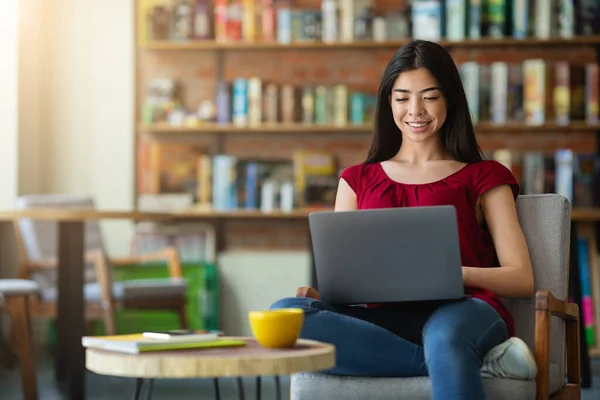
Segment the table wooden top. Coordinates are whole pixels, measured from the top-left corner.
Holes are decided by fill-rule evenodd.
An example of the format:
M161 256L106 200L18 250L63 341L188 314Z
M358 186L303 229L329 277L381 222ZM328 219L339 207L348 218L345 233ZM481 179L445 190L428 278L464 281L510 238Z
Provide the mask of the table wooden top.
M168 212L159 212L124 210L107 210L52 208L39 208L35 209L11 210L0 210L0 221L23 219L64 221L98 220L107 219L124 219L138 221L151 221L209 219L306 219L311 211L321 211L321 209L307 209L293 210L289 212L275 211L266 213L258 210L245 210L219 211L196 209Z
M239 347L218 348L151 352L140 354L129 354L86 348L86 369L99 374L122 377L151 378L192 378L288 375L293 373L325 370L335 365L335 347L329 344L303 339L299 339L294 347L283 349L265 349L252 338L229 337L233 339L244 339L247 345Z
M52 220L57 221L73 221L115 219L122 219L136 221L171 221L194 220L229 219L239 220L248 219L286 219L307 220L310 213L317 211L332 211L328 208L302 209L296 209L289 212L275 211L267 213L256 210L243 210L219 211L200 209L193 209L169 212L154 212L127 210L104 210L82 209L50 208L38 208L36 209L12 210L0 210L0 221L8 221L20 219ZM577 222L595 222L600 221L600 208L590 207L574 207L571 212L571 220Z

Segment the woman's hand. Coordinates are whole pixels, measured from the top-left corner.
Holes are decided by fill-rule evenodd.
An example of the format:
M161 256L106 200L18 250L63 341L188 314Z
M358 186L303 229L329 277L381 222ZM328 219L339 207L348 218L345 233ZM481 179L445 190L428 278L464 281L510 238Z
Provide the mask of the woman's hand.
M318 300L320 300L320 293L316 290L310 287L299 287L296 293L296 297L301 297L312 298Z

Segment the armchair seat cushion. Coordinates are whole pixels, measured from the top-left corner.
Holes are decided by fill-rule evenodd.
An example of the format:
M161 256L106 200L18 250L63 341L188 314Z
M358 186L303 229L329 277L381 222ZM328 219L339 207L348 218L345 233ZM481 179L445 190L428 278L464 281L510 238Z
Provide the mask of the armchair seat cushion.
M113 299L117 301L168 298L168 299L185 297L186 293L186 282L182 279L167 279L145 279L117 282L113 283ZM100 302L101 298L101 286L97 283L89 283L84 285L84 296L87 302ZM53 302L57 301L57 288L50 288L42 291L42 300L45 302Z
M333 400L396 400L400 399L421 400L431 400L431 384L429 378L425 377L403 378L379 378L336 376L320 373L299 373L292 376L292 396L294 400L324 399ZM536 386L535 381L531 381L507 379L483 379L487 400L536 400ZM553 393L559 390L564 384L565 379L561 380L558 365L550 364L550 392Z
M12 296L24 296L38 294L40 290L40 286L35 281L23 279L0 279L0 293L7 297Z

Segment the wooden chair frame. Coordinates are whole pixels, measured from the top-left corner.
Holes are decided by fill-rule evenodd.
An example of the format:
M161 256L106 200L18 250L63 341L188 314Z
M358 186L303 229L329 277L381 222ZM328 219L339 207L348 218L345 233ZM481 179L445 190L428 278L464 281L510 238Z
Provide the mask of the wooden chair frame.
M556 298L549 291L539 290L536 294L535 350L535 356L538 372L536 383L537 388L536 399L541 400L551 399L556 400L581 399L580 345L579 308L577 304L567 302ZM549 392L550 340L551 316L561 317L565 322L566 328L566 344L565 349L567 377L567 381L561 389L550 397Z
M36 400L38 397L36 373L36 366L30 316L30 296L26 295L18 295L4 294L4 305L0 306L0 310L7 311L11 317L12 335L13 346L10 350L17 356L19 364L23 397L26 400Z
M133 256L109 259L103 250L99 249L85 252L84 256L85 262L94 265L97 279L101 289L101 303L90 303L86 304L85 312L86 320L91 321L103 319L106 327L106 334L116 334L115 309L140 309L171 310L178 314L182 328L186 329L188 325L186 310L186 296L175 300L159 299L127 300L119 303L112 296L112 268L127 266L153 261L167 261L170 278L182 278L183 274L180 259L176 248L169 247L159 251ZM25 247L18 221L13 222L20 256L18 275L20 279L31 279L30 271L57 268L57 259L37 260L30 260ZM56 303L42 302L41 295L32 297L31 306L31 314L35 316L56 317Z

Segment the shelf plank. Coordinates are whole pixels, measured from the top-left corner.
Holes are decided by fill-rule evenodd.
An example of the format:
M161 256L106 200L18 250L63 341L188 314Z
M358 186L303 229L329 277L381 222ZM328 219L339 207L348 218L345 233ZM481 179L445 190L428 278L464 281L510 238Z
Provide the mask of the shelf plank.
M168 51L211 50L296 50L309 49L313 50L324 49L365 49L370 48L377 49L398 48L406 44L410 40L393 40L377 42L373 41L361 41L325 43L317 41L295 42L288 44L282 44L275 42L217 42L213 40L194 40L185 42L165 41L151 41L138 44L138 48L146 50ZM496 46L501 47L557 46L562 45L591 45L600 44L600 35L589 35L587 36L578 36L571 38L553 38L547 39L527 38L523 39L505 38L494 39L490 38L456 41L443 40L437 41L440 45L451 48L472 48Z
M147 132L168 134L187 133L252 133L285 133L308 132L326 132L330 133L341 132L370 132L372 128L371 125L353 125L351 124L339 126L329 124L325 125L295 123L293 124L284 124L280 123L274 124L263 124L255 126L238 126L231 124L204 123L194 126L171 126L167 124L162 124L148 125L140 124L138 130L142 132Z
M571 212L571 220L578 222L591 222L600 221L600 208L576 207L574 207Z
M265 124L254 126L238 126L231 124L204 123L193 126L171 126L167 124L160 124L150 125L138 124L138 131L145 132L161 134L201 134L224 133L309 133L313 132L322 133L371 133L372 125L368 124L355 125L351 124L345 125L324 125L296 123L292 124ZM511 123L503 125L496 125L489 123L482 123L475 126L476 133L494 132L498 133L539 132L552 132L556 131L565 132L600 130L600 124L590 125L583 121L575 121L566 126L551 123L540 125L530 125L519 123Z

